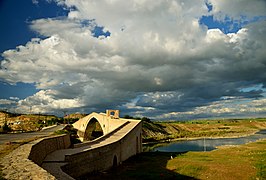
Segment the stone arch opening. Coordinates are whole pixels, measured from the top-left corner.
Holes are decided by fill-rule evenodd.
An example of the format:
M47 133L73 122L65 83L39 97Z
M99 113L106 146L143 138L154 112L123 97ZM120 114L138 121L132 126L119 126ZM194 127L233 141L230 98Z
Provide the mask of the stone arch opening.
M118 162L116 154L113 159L113 166L111 167L116 168L118 166Z
M85 131L84 137L84 141L88 141L93 140L104 135L103 130L99 122L96 118L92 118L89 122Z
M136 153L139 153L139 144L138 137L136 137Z
M119 110L107 110L106 113L107 117L116 118L114 119L119 119Z

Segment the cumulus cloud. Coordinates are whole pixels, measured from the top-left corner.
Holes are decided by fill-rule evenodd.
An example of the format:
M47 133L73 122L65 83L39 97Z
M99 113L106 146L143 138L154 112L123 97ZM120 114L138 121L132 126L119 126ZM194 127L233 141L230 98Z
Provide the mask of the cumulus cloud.
M14 101L5 99L0 99L0 105L9 105L13 103L14 103Z
M160 118L162 114L178 115L178 113L189 114L199 114L198 108L209 107L215 102L225 101L222 97L251 98L264 98L262 89L244 92L240 90L259 84L265 87L266 70L265 50L266 35L266 21L252 22L235 33L225 34L220 29L210 29L199 22L201 17L212 14L222 21L227 16L237 19L243 16L251 18L265 15L266 9L264 1L221 1L210 0L206 2L214 6L210 13L205 0L145 1L132 0L128 1L96 1L67 0L56 2L71 9L67 17L33 20L30 27L35 31L46 38L42 39L35 38L23 46L19 46L15 49L3 52L4 59L1 63L0 76L2 80L11 83L23 82L28 83L34 83L40 91L31 97L19 101L19 108L33 106L36 112L51 112L61 109L81 108L85 111L109 108L121 108L127 112ZM103 27L103 32L110 32L110 36L103 36L95 37L95 27ZM227 107L230 112L234 112L237 108ZM251 6L243 11L240 7L246 7ZM253 10L258 6L257 11Z
M216 0L208 0L208 4L209 2L213 7L212 13L214 14L217 19L223 20L227 17L237 20L247 20L255 18L253 17L258 17L265 16L266 14L265 10L266 6L266 2L263 0L255 0L251 1L247 0L238 0L234 1L226 0L222 1Z
M38 3L38 0L32 0L32 3L36 5L38 5L39 1Z
M266 99L261 99L257 100L251 99L247 99L237 98L236 102L234 97L233 99L235 100L229 99L231 100L225 100L213 102L209 105L198 107L197 107L191 111L181 112L171 112L154 116L154 118L159 119L178 119L185 120L183 119L204 118L218 118L239 117L265 117L266 113L266 105Z
M62 99L64 98L57 99L53 98L54 91L52 90L41 90L32 96L28 97L25 99L18 101L18 106L20 107L16 109L16 112L26 112L30 113L29 111L37 113L40 112L40 113L53 112L54 109L57 109L58 111L62 111L69 108L74 108L82 106L82 104L80 104L77 98L69 99Z

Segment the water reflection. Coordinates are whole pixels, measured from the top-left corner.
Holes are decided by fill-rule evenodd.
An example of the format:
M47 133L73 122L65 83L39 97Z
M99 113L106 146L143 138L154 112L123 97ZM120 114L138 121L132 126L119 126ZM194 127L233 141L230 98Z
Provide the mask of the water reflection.
M194 140L182 141L178 141L170 143L167 144L159 147L154 148L153 151L168 152L177 152L196 151L210 151L216 149L217 146L228 145L236 145L245 144L250 142L254 142L260 139L266 138L266 130L262 130L262 131L250 136L238 138L234 138L214 139L208 139L210 138Z

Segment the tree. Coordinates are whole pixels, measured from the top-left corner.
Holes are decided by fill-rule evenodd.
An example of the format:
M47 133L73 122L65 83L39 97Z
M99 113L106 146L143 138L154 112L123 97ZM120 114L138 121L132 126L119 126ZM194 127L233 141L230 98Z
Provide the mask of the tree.
M7 125L6 121L3 126L3 132L10 132L11 130L11 128Z
M147 122L151 122L151 119L147 117L142 117L141 120Z
M124 118L127 119L133 119L133 117L129 115L125 115Z

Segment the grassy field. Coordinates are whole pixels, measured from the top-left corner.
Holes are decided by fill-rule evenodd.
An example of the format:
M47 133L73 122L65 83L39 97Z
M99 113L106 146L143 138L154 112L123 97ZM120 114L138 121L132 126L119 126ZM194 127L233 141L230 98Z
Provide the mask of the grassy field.
M236 180L254 179L259 180L266 179L266 139L257 142L244 145L234 146L223 146L216 150L208 152L190 152L181 154L179 153L173 153L151 152L143 153L127 160L120 166L116 169L111 170L107 172L96 173L86 177L82 177L81 179L200 179L231 180L229 179Z
M237 146L226 146L222 147L217 150L209 152L189 152L185 154L176 157L168 162L166 168L175 172L185 175L194 177L198 179L255 179L257 178L262 179L266 179L266 140L265 140L245 145Z

